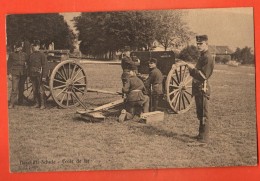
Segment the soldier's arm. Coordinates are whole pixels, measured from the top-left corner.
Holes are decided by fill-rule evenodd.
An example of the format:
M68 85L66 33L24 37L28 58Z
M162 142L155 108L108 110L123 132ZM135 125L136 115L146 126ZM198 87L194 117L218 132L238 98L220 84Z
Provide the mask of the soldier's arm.
M46 66L48 66L47 62L48 64L47 59L47 57L43 52L41 60L42 68L42 77L45 78L47 77L47 72L48 74L47 70L48 72L48 67Z
M8 75L11 74L11 70L13 62L13 57L12 53L11 53L8 58L7 65L7 71Z
M130 81L127 77L127 79L122 89L122 92L127 94L128 92L129 94L130 88Z
M203 81L208 79L210 76L213 69L213 60L208 58L205 58L204 62L204 66L203 70L199 70L196 68L192 68L188 66L190 74L190 75L196 79Z

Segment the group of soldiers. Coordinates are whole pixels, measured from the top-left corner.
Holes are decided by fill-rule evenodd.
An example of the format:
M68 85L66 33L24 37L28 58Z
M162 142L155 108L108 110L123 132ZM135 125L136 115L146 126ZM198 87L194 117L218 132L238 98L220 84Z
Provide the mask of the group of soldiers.
M125 120L134 119L139 119L141 114L141 113L145 113L151 111L156 111L158 106L158 99L163 93L162 88L163 80L163 76L161 72L157 67L157 59L153 58L149 61L149 66L150 70L149 77L145 80L139 77L138 68L140 61L137 57L130 57L130 47L126 46L124 50L122 59L121 64L123 70L122 77L121 75L123 86L122 91L126 96L125 109L123 109L119 118L120 123Z
M27 77L30 77L32 83L33 95L35 102L34 108L46 109L45 102L45 98L44 87L43 83L46 79L47 75L47 58L45 54L40 51L40 41L35 39L31 45L27 46L27 50L25 45L25 43L21 41L17 41L14 45L14 52L10 53L8 58L7 67L8 78L12 83L12 88L9 103L9 109L15 108L14 107L18 97L18 103L19 105L23 104L24 96L23 94L24 90L24 85ZM32 47L32 53L31 51L28 47Z
M123 70L122 79L123 85L122 92L126 94L125 110L124 108L121 112L121 114L119 117L119 122L122 122L126 120L138 118L136 119L139 120L141 114L151 111L156 111L158 108L158 104L159 100L163 98L163 76L161 72L157 67L157 60L153 57L149 62L149 67L150 71L149 76L146 80L142 80L138 76L138 66L140 62L138 58L134 58L130 56L130 47L125 47L121 65ZM213 73L214 65L214 61L212 56L208 50L208 35L197 35L196 39L198 51L200 52L200 56L194 68L193 64L186 64L189 70L190 75L193 77L192 86L192 95L195 97L197 117L199 121L199 134L194 137L196 141L188 144L191 146L198 146L207 144L209 137L209 126L208 103L210 96L210 88L209 79ZM149 105L150 102L153 105Z
M137 57L130 57L130 48L128 45L124 50L121 64L123 72L121 77L123 86L122 91L125 97L125 109L122 110L118 120L122 122L126 120L135 119L139 120L141 114L151 111L156 111L158 108L158 102L163 96L163 76L161 72L157 67L157 60L153 57L149 62L149 68L150 70L149 77L145 80L139 77L138 68L140 61ZM47 59L44 53L39 51L40 45L39 41L35 40L30 46L32 47L32 52L28 51L23 51L23 43L19 41L14 44L14 52L9 55L8 62L8 77L12 82L12 89L9 104L9 109L13 109L18 96L18 104L22 104L23 100L24 84L27 77L29 76L32 82L33 95L35 100L35 108L45 109L45 97L43 81L46 81L47 73ZM190 74L193 78L192 85L192 95L195 97L197 117L199 121L199 134L194 138L198 141L195 145L205 144L208 142L209 128L208 103L210 96L210 88L209 79L213 73L214 65L214 60L208 50L208 39L207 35L200 35L196 37L197 46L200 53L200 56L195 67L191 64L187 64Z

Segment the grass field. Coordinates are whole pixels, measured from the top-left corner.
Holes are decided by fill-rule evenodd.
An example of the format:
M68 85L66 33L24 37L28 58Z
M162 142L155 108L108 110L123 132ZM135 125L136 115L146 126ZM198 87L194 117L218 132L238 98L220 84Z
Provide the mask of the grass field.
M255 78L254 67L241 66L236 68L224 65L216 65L211 81L212 89L212 96L209 107L210 111L210 141L207 147L190 147L186 145L197 134L198 126L194 106L184 114L165 114L165 121L152 124L145 124L129 121L122 123L118 123L115 117L110 117L102 122L88 122L78 118L75 113L78 108L66 110L57 108L51 98L47 103L47 110L41 110L32 108L27 105L19 106L9 111L10 168L12 172L62 171L67 170L96 170L131 169L166 168L207 167L246 166L252 166L257 164L257 143L255 101ZM121 69L120 65L86 64L84 66L87 72L88 82L88 87L113 91L121 91ZM88 93L84 103L90 107L94 107L118 99L116 96L92 93Z

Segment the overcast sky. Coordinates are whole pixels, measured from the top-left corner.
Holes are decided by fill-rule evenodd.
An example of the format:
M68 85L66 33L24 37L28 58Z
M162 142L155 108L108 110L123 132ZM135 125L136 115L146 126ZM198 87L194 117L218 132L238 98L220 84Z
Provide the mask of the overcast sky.
M253 8L220 8L210 9L189 9L183 11L188 11L187 16L186 14L185 20L192 31L198 34L207 34L209 38L209 43L212 45L223 45L228 46L233 49L237 47L244 48L242 47L248 46L254 48L254 37L253 14ZM62 13L70 26L72 27L72 23L71 20L76 16L80 15L80 13Z

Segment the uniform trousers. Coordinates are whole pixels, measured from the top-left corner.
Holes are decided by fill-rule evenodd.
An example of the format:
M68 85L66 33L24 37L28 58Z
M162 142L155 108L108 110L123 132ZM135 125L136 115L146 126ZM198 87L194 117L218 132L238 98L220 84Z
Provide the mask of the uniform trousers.
M36 104L41 105L45 105L45 98L44 85L41 79L41 76L32 76L30 77L32 84L33 94Z
M127 116L127 119L132 119L134 115L136 115L140 116L140 115L143 111L144 113L149 112L149 97L146 95L144 95L144 100L136 101L127 101L126 104L126 111L131 114Z
M209 101L207 97L202 93L201 94L195 95L196 109L197 117L199 120L200 121L199 126L199 133L198 137L201 141L206 142L208 141L209 135L209 123L208 106L208 101Z
M12 89L10 99L10 104L13 105L14 105L14 104L16 100L18 95L18 102L20 105L23 101L23 97L24 87L25 81L27 76L25 75L12 75Z

